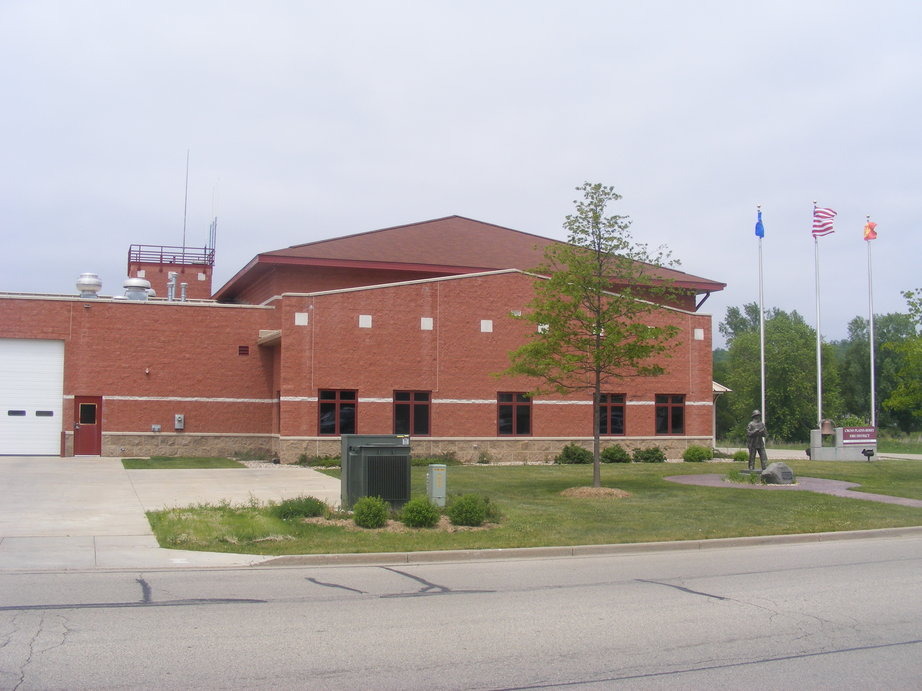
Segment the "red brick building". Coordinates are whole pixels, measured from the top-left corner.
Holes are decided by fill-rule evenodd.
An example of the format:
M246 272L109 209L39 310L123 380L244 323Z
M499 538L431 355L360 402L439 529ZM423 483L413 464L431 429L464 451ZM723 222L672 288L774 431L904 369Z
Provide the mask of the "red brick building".
M533 325L513 317L527 308L536 277L526 271L539 264L552 240L457 216L302 245L258 255L208 300L194 297L210 290L211 265L206 254L189 252L198 265L174 253L129 255L130 276L159 280L156 299L0 294L0 454L142 455L266 453L292 463L302 455L338 454L340 433L410 433L415 454L455 453L462 459L546 461L571 441L588 442L592 435L592 408L585 395L524 397L536 384L525 379L495 376L508 366L508 353L524 341ZM691 443L710 444L713 427L710 316L695 313L705 296L725 285L679 272L662 270L683 293L677 304L659 308L649 319L678 326L680 334L662 377L630 380L608 393L605 440L630 447L658 445L675 455ZM177 288L169 301L161 290L169 279L178 286L186 274L197 284L182 301Z

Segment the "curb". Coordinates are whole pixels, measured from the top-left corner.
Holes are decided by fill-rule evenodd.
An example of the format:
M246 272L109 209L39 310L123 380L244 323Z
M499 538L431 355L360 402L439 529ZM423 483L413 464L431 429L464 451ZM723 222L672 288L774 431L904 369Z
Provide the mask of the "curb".
M670 542L654 542L600 545L559 546L476 550L456 550L413 552L292 555L273 558L251 565L255 568L315 565L320 566L417 564L522 559L582 557L727 548L765 545L810 543L887 537L896 538L922 535L922 526L837 532L707 539Z

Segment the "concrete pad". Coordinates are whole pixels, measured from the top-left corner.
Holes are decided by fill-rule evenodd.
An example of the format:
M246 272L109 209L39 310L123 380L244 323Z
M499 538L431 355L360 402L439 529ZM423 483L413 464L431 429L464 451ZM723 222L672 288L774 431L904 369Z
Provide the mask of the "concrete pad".
M337 507L340 493L340 481L308 468L282 466L219 470L125 470L118 458L0 457L0 485L3 489L3 500L0 504L0 570L119 568L167 568L179 566L208 567L252 565L267 559L257 555L215 553L162 549L157 545L144 511L201 504L266 502L311 495Z
M133 470L125 471L132 485L137 498L145 511L226 502L235 505L247 504L253 501L264 503L303 496L311 496L338 507L340 495L340 481L309 468L277 468L255 469L244 469L186 470Z
M119 460L107 458L64 458L0 457L0 485L3 489L3 501L0 505L0 536L7 537L123 535L128 534L151 534L150 527L142 511L136 494Z

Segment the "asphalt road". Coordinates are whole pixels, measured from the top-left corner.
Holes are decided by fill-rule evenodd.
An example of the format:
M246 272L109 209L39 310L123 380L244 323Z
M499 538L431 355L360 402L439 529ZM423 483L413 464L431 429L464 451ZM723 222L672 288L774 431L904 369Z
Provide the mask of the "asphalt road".
M0 689L156 688L160 689L241 688L377 689L618 688L861 688L918 689L922 675L922 536L799 543L572 558L377 566L324 566L219 570L0 572Z

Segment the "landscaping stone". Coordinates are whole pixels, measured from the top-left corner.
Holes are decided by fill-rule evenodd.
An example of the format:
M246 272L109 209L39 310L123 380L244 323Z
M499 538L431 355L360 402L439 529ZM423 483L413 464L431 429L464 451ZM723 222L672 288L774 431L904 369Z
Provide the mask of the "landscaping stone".
M795 476L793 470L783 462L772 462L766 469L761 472L762 481L768 484L782 484L784 485L795 484Z

